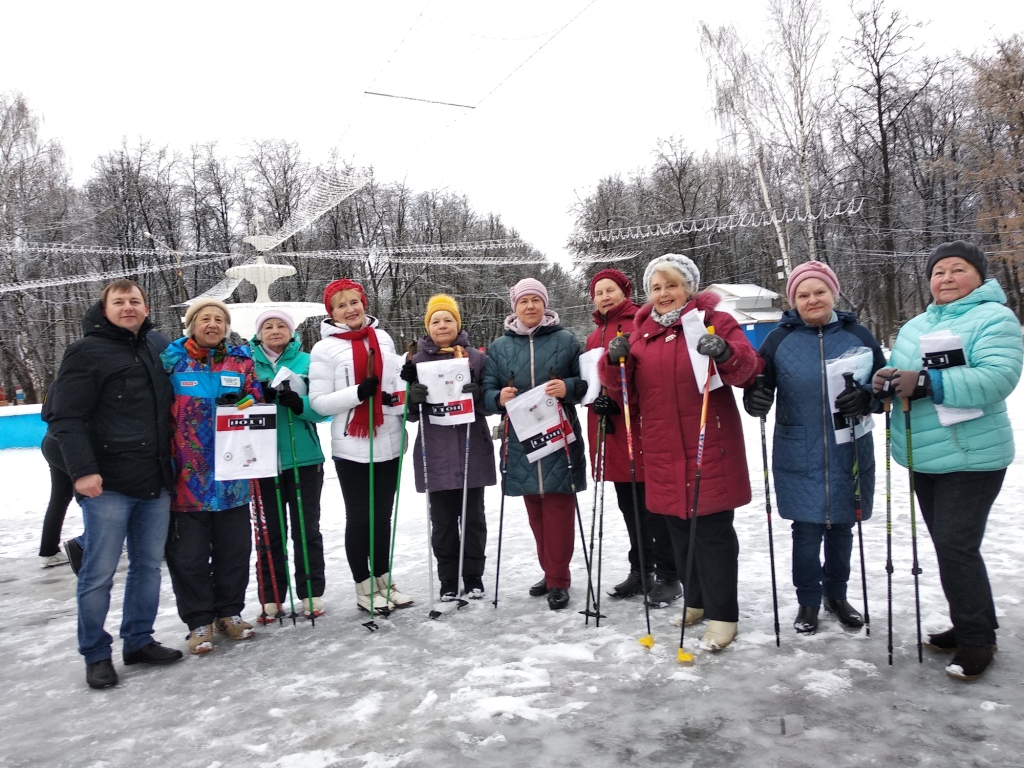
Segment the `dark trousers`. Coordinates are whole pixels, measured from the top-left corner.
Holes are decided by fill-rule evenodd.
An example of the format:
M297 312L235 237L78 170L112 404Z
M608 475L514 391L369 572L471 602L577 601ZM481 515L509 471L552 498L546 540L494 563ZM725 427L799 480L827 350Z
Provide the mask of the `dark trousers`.
M459 561L460 553L459 520L461 514L463 493L462 489L430 492L431 539L433 552L437 562L437 571L440 581L453 581L459 579ZM466 506L465 539L463 577L482 577L484 572L487 531L484 509L484 487L468 488Z
M312 465L298 468L299 480L298 489L301 495L302 523L300 527L299 506L293 468L284 469L275 482L275 478L263 478L258 481L265 517L269 549L265 544L261 534L257 532L261 603L275 602L273 586L276 580L278 598L282 604L286 601L287 580L283 541L290 525L295 578L294 585L297 598L322 597L325 587L325 570L323 538L320 529L320 500L323 484L323 465ZM282 517L278 507L278 485L282 502L288 514ZM308 554L309 570L307 574L303 546L303 532L305 539L305 550ZM272 564L274 579L270 578Z
M663 516L649 512L645 505L645 484L641 482L636 484L641 530L637 532L631 482L616 482L614 485L619 507L629 536L630 546L628 557L631 571L641 572L638 543L642 541L644 562L647 572L657 572L658 579L676 581L679 577L675 568L675 559L670 536Z
M915 488L921 511L935 547L941 583L947 600L957 642L961 645L981 646L995 644L998 625L986 567L980 551L989 512L1000 490L1006 473L1004 469L993 471L944 473L940 474L914 473Z
M244 607L252 545L249 507L245 505L221 511L172 512L166 554L179 617L191 629L211 623L217 618L240 615Z
M575 534L575 497L570 493L548 493L541 495L524 495L524 499L532 532L535 539L539 563L544 571L546 584L549 589L557 588L568 589L571 582L569 566L573 555Z
M45 513L40 544L39 556L48 557L58 554L60 547L62 529L67 510L73 498L74 493L73 482L67 473L50 464L49 468L50 478L50 496L48 506Z
M334 459L346 509L345 547L351 571L356 583L361 583L370 577L371 548L370 525L370 464L340 459ZM373 576L384 576L389 570L392 512L397 484L399 458L386 461L376 462L372 465L374 478L373 541Z
M728 622L738 622L738 561L739 547L737 535L733 526L734 510L727 510L722 512L699 516L696 521L696 534L692 584L683 584L687 590L685 602L688 607L703 608L707 619ZM673 516L664 516L674 548L677 571L681 578L686 579L687 559L691 521Z
M835 600L845 600L847 596L847 583L850 575L853 540L853 524L832 524L830 528L823 524L793 521L792 526L792 573L799 606L816 606L821 604L822 596ZM823 566L820 559L823 539L825 555Z

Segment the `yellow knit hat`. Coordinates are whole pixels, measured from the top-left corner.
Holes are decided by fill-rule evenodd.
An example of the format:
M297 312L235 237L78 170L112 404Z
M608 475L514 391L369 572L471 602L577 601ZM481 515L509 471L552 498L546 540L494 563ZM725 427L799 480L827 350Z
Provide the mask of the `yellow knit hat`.
M438 311L446 311L452 314L456 321L458 330L462 331L462 320L458 305L454 298L445 294L436 294L429 299L426 310L424 321L425 329L429 330L429 323L433 314Z

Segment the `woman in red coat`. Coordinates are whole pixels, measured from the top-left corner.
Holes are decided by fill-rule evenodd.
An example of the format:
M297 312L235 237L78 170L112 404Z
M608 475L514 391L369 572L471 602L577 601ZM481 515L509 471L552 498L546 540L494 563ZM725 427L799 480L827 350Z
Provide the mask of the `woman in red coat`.
M593 478L598 481L600 471L597 454L599 421L603 415L606 421L602 478L613 483L630 541L628 557L630 572L626 579L615 586L609 595L622 598L639 594L644 591L641 574L647 575L647 597L651 607L666 607L682 596L682 588L675 567L673 550L663 516L650 514L644 505L643 461L639 437L639 417L634 403L631 415L637 500L641 531L637 531L625 422L622 407L621 385L606 387L592 405L588 419L588 440ZM593 316L596 327L587 340L586 349L606 348L618 332L628 333L632 330L634 316L639 308L631 301L632 283L624 273L614 269L604 269L597 272L590 281L589 290L595 309ZM644 562L641 568L641 547Z
M711 293L697 294L700 272L692 260L682 255L666 254L651 261L644 273L644 287L650 301L637 312L631 338L618 337L610 342L608 358L613 364L625 359L630 399L636 398L641 412L647 509L664 516L674 548L678 572L685 577L699 444L704 382L710 357L724 386L711 383L704 440L693 569L698 577L687 584L687 607L703 608L708 625L700 646L714 652L727 646L736 636L738 620L738 541L733 524L735 508L750 502L751 496L741 422L731 388L749 385L764 365L731 315L714 310L719 298ZM605 361L602 365L604 380L609 384L617 371ZM701 333L703 328L713 326L714 333Z

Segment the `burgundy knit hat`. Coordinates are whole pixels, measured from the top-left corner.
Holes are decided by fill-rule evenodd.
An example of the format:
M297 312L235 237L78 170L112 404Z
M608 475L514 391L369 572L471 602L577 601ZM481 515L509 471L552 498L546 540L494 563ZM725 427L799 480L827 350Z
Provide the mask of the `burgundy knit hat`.
M603 279L608 279L613 281L623 292L626 299L630 299L632 292L632 284L629 278L623 273L615 269L608 268L598 271L592 278L589 285L589 293L592 300L594 299L596 284Z
M795 307L795 299L798 286L804 280L810 278L818 278L825 283L836 299L840 293L840 287L838 279L832 269L827 265L818 261L809 261L801 264L792 271L787 281L786 294L790 305Z
M334 295L342 291L349 290L356 290L359 294L364 308L367 308L367 300L365 292L361 284L357 282L347 279L339 279L328 284L324 291L324 303L328 316L332 316L333 309L331 305L331 300Z

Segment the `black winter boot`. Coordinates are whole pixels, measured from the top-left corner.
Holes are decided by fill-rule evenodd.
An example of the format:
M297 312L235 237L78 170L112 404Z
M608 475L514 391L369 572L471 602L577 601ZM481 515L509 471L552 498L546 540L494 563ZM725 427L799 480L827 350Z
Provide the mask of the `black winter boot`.
M560 610L566 608L569 602L569 593L567 589L557 588L553 588L548 591L547 599L550 610Z
M844 600L832 599L825 597L823 603L826 612L833 613L841 623L847 628L858 629L864 626L864 621L861 615L848 601Z
M639 572L631 571L625 580L614 586L612 591L607 594L612 597L623 598L633 596L643 592L643 584ZM655 585L655 574L652 573L648 575L648 588L649 590Z
M88 685L92 688L96 689L100 689L114 686L118 684L118 677L113 667L111 659L108 658L92 663L86 665L86 676Z
M794 622L794 628L798 633L803 634L812 635L816 633L818 626L819 605L808 606L800 605L797 616Z
M951 662L945 669L946 673L951 677L961 680L969 681L979 679L992 662L994 651L994 646L976 646L960 645L957 649Z
M924 646L934 651L943 652L951 652L957 650L958 644L955 635L955 630L952 628L939 633L929 634Z
M440 586L440 602L451 602L456 600L458 596L458 579L452 579L450 580L442 580Z
M683 591L681 582L677 580L659 580L648 593L648 605L653 608L663 608L667 607L672 603L682 597Z
M546 595L549 591L546 583L546 579L542 578L542 579L530 587L529 592L530 596L535 597Z

